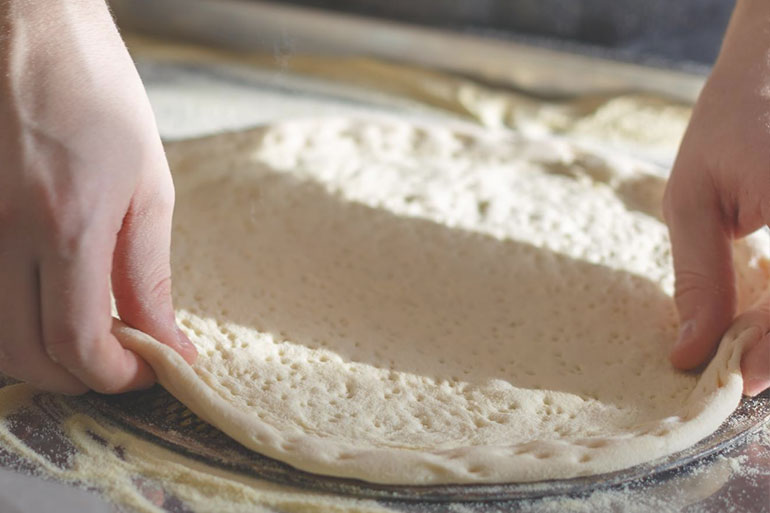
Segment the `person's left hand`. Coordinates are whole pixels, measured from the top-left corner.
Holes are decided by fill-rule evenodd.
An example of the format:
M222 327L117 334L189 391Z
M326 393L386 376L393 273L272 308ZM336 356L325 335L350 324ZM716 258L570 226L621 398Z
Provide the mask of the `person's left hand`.
M718 60L695 106L669 181L664 200L664 214L670 232L676 279L675 299L680 321L680 336L669 358L680 369L696 368L707 361L732 322L736 312L736 294L731 242L770 224L770 58L770 37L766 21L770 15L770 2L738 2ZM745 351L742 361L745 394L754 395L770 387L770 332ZM766 315L770 331L770 308L761 305L754 312L757 316Z

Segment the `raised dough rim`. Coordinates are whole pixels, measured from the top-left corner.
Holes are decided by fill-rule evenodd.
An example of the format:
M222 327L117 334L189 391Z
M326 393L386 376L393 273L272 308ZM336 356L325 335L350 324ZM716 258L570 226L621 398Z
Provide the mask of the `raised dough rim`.
M199 416L248 448L307 472L362 480L383 484L429 485L434 484L527 482L549 479L559 479L620 470L680 451L714 432L739 404L743 383L740 371L740 358L745 345L761 335L761 330L739 322L724 337L716 355L700 378L683 411L670 413L686 416L686 422L677 416L649 427L648 434L611 439L600 438L576 440L572 443L549 441L527 443L527 452L516 454L516 446L477 446L433 452L386 448L360 450L350 444L318 438L305 434L283 436L272 426L228 404L174 351L147 335L122 324L117 324L114 331L124 345L135 351L148 361L167 390ZM533 456L539 449L552 455L541 459ZM217 173L212 173L198 179L213 179ZM479 472L479 468L494 469L493 473ZM462 126L463 131L475 132L472 127Z
M227 403L201 379L191 366L175 351L144 333L116 321L113 331L124 346L136 352L150 364L162 385L197 415L248 448L307 472L362 480L382 484L430 485L435 484L528 482L537 480L560 479L624 469L677 452L714 432L739 403L743 384L739 366L743 348L762 335L758 327L736 325L723 339L717 354L704 372L688 402L689 420L672 425L657 424L668 431L662 437L654 434L611 440L596 437L593 441L607 443L597 447L586 447L584 438L577 444L562 443L558 465L548 464L551 459L534 459L530 452L514 455L511 447L480 446L467 448L460 458L447 456L447 451L431 452L387 448L360 450L349 444L302 435L284 437L268 424ZM491 480L469 470L480 461L497 471ZM580 457L589 452L591 460L580 462ZM553 447L552 442L544 442L543 447ZM526 460L527 465L518 465Z

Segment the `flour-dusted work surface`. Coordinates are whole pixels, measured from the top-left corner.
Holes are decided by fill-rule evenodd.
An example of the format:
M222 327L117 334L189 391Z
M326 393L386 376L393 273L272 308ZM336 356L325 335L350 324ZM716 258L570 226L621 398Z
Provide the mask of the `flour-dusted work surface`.
M313 492L298 486L284 486L241 472L229 471L168 449L156 440L150 440L126 427L109 421L87 400L36 393L24 385L0 387L0 464L15 471L88 489L109 499L116 513L150 512L155 513L250 512L390 512L427 513L451 511L473 513L511 512L552 513L567 511L594 513L658 511L662 512L735 513L767 511L770 470L770 430L767 426L736 446L726 448L717 455L665 475L608 488L599 487L582 493L521 500L487 502L478 500L449 502L357 499L345 495ZM203 437L210 435L212 428L196 420L189 411L162 398L163 390L148 396L135 395L157 419L172 418L181 423L176 435L197 440L188 430L199 430ZM58 511L71 513L82 509L66 509L66 501ZM164 411L157 411L158 401L164 406Z
M212 465L305 490L392 502L397 501L423 504L432 502L442 504L480 502L491 504L507 501L561 497L581 497L598 490L619 489L644 486L654 490L651 485L675 481L711 458L739 446L763 431L763 422L770 420L769 393L762 397L745 399L729 419L712 435L679 453L622 471L586 477L528 483L442 485L426 486L383 485L302 472L288 465L253 452L243 450L243 446L199 418L160 386L148 391L111 397L93 394L88 398L91 406L103 416L142 436L189 456L201 459Z
M591 511L682 511L758 511L767 503L768 433L754 435L748 442L671 475L575 496L553 497L549 499L455 505L350 498L343 495L311 492L215 467L162 448L156 440L147 441L99 416L89 401L33 394L24 387L2 389L4 447L17 456L7 458L48 477L100 490L124 511L438 511L453 510L486 511L561 511L565 509ZM304 78L285 87L283 80L292 81L297 76L289 70L217 59L214 66L209 56L201 59L180 58L178 47L158 58L150 58L147 48L142 69L166 138L208 135L227 129L242 129L280 120L279 108L266 118L259 99L249 93L256 76L268 77L274 101L281 93L289 106L293 97L318 98L316 94L296 95ZM576 126L618 99L595 99L591 109L564 108L564 104L540 104L535 100L488 90L463 79L460 86L440 88L441 81L453 77L424 75L413 69L419 79L399 81L401 89L385 91L372 107L363 98L372 91L363 91L355 102L348 100L348 94L328 94L315 104L319 111L309 111L309 103L291 112L291 117L345 116L350 117L396 111L402 119L477 123L500 130L508 126L531 135L570 134L570 126ZM651 117L661 112L676 113L674 126L684 126L688 109L658 99L647 103L626 99L628 113L652 108ZM642 122L626 124L639 135L628 146L662 155L652 133L645 140ZM239 109L229 109L216 92L222 83L230 84L240 95ZM639 196L637 188L629 188L627 198L638 207L658 182L651 178L652 187ZM494 218L494 206L483 202L465 205ZM567 179L575 172L568 166L555 166L553 177ZM619 134L611 115L605 114L606 133ZM283 157L261 153L280 172ZM369 62L368 66L379 74L394 68ZM199 426L188 412L179 424ZM424 98L417 102L408 92L411 88ZM398 238L398 231L391 232L386 243ZM193 88L192 76L205 77ZM270 190L284 190L279 179ZM458 91L465 91L462 102L456 101ZM669 136L661 144L675 147ZM318 86L327 91L335 90L326 83ZM429 79L430 87L414 86ZM283 383L290 387L290 380L283 379L271 385ZM234 309L224 316L240 316ZM434 198L440 212L441 196ZM470 98L482 98L482 102L466 101ZM243 222L252 222L251 212ZM357 80L367 81L365 72ZM346 75L341 70L335 81ZM377 193L363 188L363 194ZM186 78L175 83L174 76Z

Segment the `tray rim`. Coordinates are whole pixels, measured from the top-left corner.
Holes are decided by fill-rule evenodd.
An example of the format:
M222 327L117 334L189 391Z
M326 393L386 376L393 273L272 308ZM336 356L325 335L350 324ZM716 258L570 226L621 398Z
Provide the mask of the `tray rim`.
M85 396L85 405L91 414L116 423L136 434L181 454L220 468L253 477L316 492L339 494L356 498L406 502L450 503L455 502L494 502L539 499L558 496L582 496L597 490L642 484L649 479L664 480L689 472L694 466L743 443L770 421L770 389L755 397L744 397L734 412L716 431L687 449L662 458L609 473L563 479L516 483L417 485L386 485L357 480L314 474L294 468L287 464L247 449L220 432L230 447L230 454L225 454L221 447L212 447L193 439L192 447L184 429L168 428L158 424L149 424L138 416L131 415L124 405L115 408L114 403L128 398L144 405L159 397L142 398L142 394L165 395L169 405L181 406L194 420L218 432L217 429L200 419L161 387L157 385L150 390L113 396L108 396L91 392ZM234 461L227 456L240 457L240 461Z

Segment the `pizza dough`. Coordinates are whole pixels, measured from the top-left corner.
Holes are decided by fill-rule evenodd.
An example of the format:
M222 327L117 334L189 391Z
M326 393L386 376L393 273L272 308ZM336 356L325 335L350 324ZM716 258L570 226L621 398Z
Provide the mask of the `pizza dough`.
M666 359L677 329L668 238L658 211L664 180L639 163L588 153L559 140L532 140L506 132L473 132L464 127L418 126L388 119L327 119L295 122L167 145L178 194L172 248L175 303L180 324L199 349L199 360L191 368L176 353L147 336L122 325L116 334L151 363L162 385L199 415L249 448L307 471L383 483L419 484L530 481L615 471L681 450L714 431L739 402L742 385L739 367L742 345L762 334L753 329L735 329L725 337L716 357L702 375L675 372ZM740 309L757 299L768 279L758 252L747 239L736 244Z

